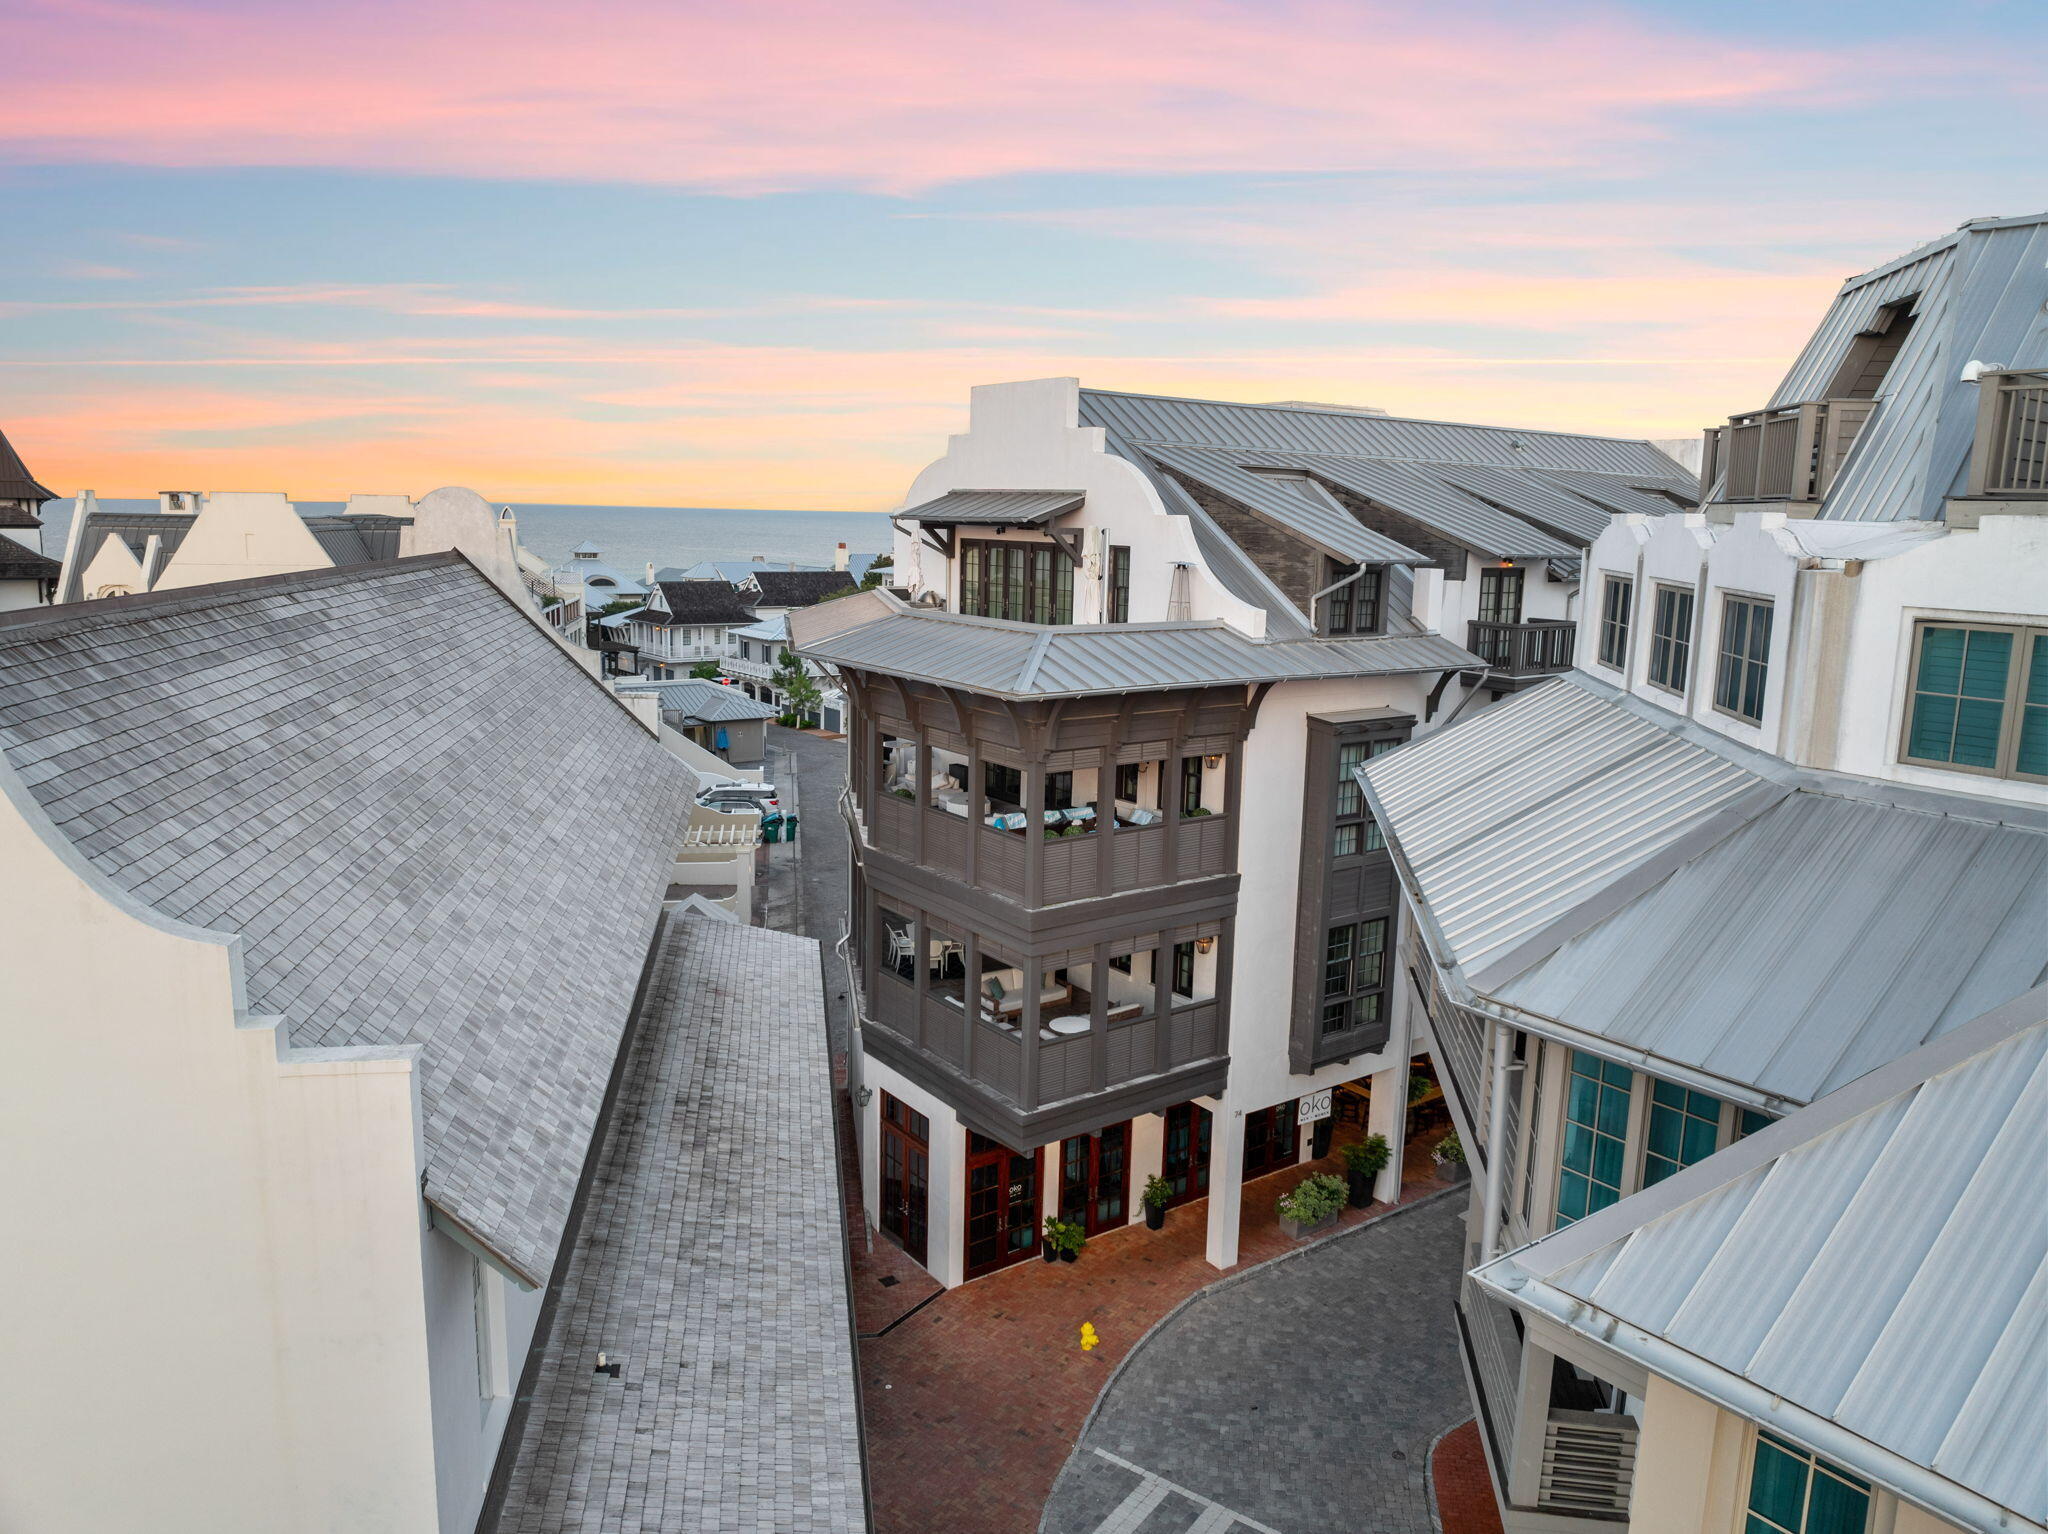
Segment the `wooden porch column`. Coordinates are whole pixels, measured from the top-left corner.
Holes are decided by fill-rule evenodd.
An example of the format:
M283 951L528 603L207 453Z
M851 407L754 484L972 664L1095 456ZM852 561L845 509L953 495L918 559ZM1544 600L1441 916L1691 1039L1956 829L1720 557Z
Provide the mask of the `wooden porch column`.
M1093 982L1091 989L1090 1062L1091 1090L1101 1091L1107 1084L1107 1026L1108 952L1108 944L1098 942L1092 949L1091 971Z
M930 780L930 762L928 737L922 721L915 724L913 772L914 776L914 814L911 854L912 860L921 866L925 864L926 822L931 795Z
M975 1064L975 1054L978 1031L978 1016L981 1003L979 938L971 926L962 932L963 955L961 1060L963 1072L971 1079L978 1079Z
M1172 1042L1171 1018L1172 1000L1171 984L1172 950L1169 933L1163 931L1155 935L1152 961L1154 990L1155 1044L1155 1069L1162 1073L1171 1068Z
M913 963L913 1006L914 1028L912 1036L921 1048L925 1046L925 1006L929 988L929 957L930 925L926 914L920 909L912 915L914 940Z
M968 741L969 755L968 785L967 846L965 862L966 883L978 887L978 869L981 832L984 826L985 782L984 764L978 741L971 736Z
M1235 949L1235 915L1223 917L1217 941L1219 945L1217 960L1214 999L1218 1024L1218 1051L1228 1053Z
M1024 860L1024 888L1025 904L1033 909L1043 904L1044 848L1045 844L1043 804L1046 774L1043 757L1026 761L1021 771L1023 810L1026 817Z
M1038 955L1026 953L1020 965L1023 986L1020 1022L1022 1050L1020 1078L1021 1106L1027 1111L1036 1109L1039 1102L1039 1061L1038 1057L1043 969Z
M1239 867L1239 844L1242 797L1242 777L1243 747L1241 738L1225 757L1225 769L1227 773L1225 814L1228 818L1226 833L1229 866L1234 870Z

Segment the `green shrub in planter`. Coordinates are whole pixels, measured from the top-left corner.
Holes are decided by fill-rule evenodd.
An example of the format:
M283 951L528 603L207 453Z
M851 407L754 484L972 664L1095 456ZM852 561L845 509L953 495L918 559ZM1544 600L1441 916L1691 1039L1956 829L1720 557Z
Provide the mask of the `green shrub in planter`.
M1435 1089L1435 1083L1425 1074L1418 1072L1412 1072L1408 1084L1408 1100L1412 1105Z
M1437 1161L1464 1165L1467 1159L1457 1132L1453 1130L1442 1137L1433 1148L1432 1154Z
M1318 1174L1308 1178L1277 1200L1276 1208L1282 1219L1304 1229L1316 1226L1335 1217L1347 1203L1348 1191L1345 1181L1331 1174Z
M1162 1228L1165 1213L1172 1196L1172 1186L1162 1177L1154 1175L1148 1178L1141 1196L1148 1228L1155 1230Z
M1046 1247L1062 1261L1072 1262L1076 1260L1085 1243L1085 1230L1080 1224L1064 1221L1054 1216L1047 1216L1044 1223L1044 1239Z
M1352 1207L1368 1208L1373 1200L1373 1185L1376 1178L1391 1161L1391 1151L1385 1135L1373 1134L1361 1142L1344 1146L1341 1153L1347 1173L1349 1200Z

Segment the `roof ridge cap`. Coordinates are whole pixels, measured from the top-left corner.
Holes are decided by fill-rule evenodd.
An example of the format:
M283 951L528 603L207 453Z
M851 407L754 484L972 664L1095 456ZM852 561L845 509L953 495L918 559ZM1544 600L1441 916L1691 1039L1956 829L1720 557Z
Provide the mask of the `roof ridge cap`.
M1049 647L1058 629L1048 626L1043 634L1038 638L1020 671L1014 686L1020 690L1034 682Z

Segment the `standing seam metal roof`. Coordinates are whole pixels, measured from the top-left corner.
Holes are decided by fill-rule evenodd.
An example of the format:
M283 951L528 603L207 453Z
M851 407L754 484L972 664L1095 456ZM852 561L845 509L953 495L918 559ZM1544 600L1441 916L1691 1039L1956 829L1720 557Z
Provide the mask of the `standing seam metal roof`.
M981 693L1019 697L1077 696L1149 688L1185 687L1302 678L1414 673L1481 667L1478 657L1436 634L1421 634L1345 640L1256 640L1220 622L1044 626L970 617L906 604L885 591L875 590L791 615L792 643L801 654L829 663L964 687Z
M702 679L686 679L658 683L620 684L620 692L651 693L658 695L663 712L676 712L687 719L710 723L720 723L774 718L778 713L775 709L747 696L740 688Z
M547 1280L624 1028L695 779L507 596L456 553L256 579L0 615L0 747L54 822L107 877L168 917L240 936L249 1010L278 1017L296 1046L419 1044L428 1200L531 1283ZM605 871L606 899L590 898L592 854Z
M1897 1456L2039 1526L2048 1516L2048 1234L2048 999L2039 990L1946 1040L1703 1161L1661 1184L1478 1270L1479 1280L1513 1302L1529 1275L1590 1311L1581 1322L1625 1354L1643 1352L1611 1316L1860 1437L1879 1452L1866 1467L1884 1475L1883 1455ZM1984 1508L1964 1525L1988 1531L2010 1527Z
M991 490L955 490L895 514L904 519L940 524L1031 525L1079 509L1085 497L1082 491Z

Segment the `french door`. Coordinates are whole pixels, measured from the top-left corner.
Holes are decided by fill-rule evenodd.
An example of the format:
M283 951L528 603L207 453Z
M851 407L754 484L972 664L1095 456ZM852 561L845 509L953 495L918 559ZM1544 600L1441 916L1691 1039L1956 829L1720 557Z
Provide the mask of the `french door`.
M896 1240L919 1265L927 1263L929 1173L928 1120L886 1092L881 1095L881 1132L879 1144L881 1175L881 1222L884 1232Z
M1036 1150L1020 1155L997 1142L970 1132L968 1139L965 1277L978 1277L1034 1255L1039 1242L1040 1204L1039 1156Z
M1295 1163L1298 1158L1297 1101L1289 1100L1275 1106L1246 1114L1244 1124L1244 1152L1243 1179L1248 1180Z
M1164 1158L1162 1174L1172 1191L1167 1207L1175 1207L1207 1195L1209 1188L1209 1169L1212 1114L1192 1103L1181 1103L1167 1109L1165 1115Z
M1081 1224L1089 1236L1124 1226L1128 1221L1130 1123L1126 1121L1091 1134L1070 1137L1061 1143L1060 1218L1066 1222Z

